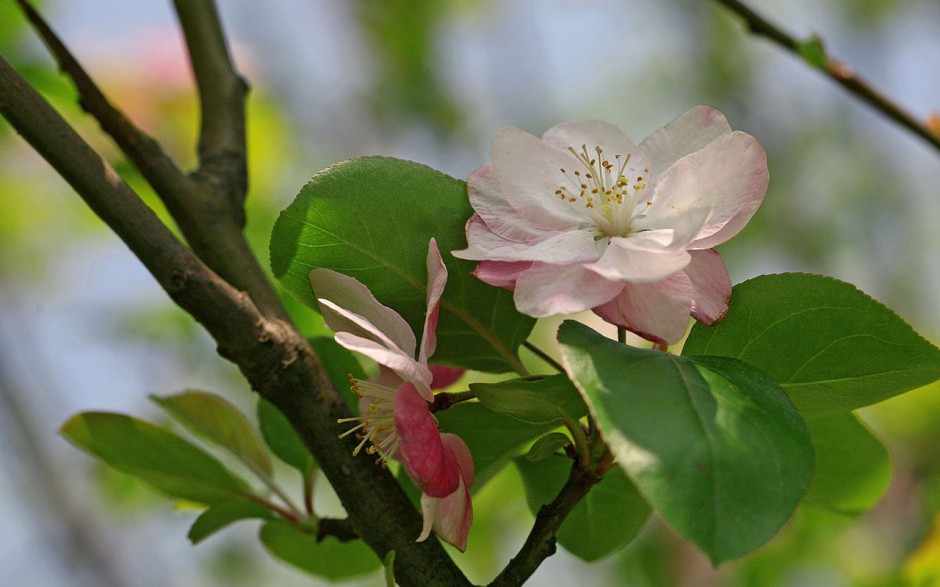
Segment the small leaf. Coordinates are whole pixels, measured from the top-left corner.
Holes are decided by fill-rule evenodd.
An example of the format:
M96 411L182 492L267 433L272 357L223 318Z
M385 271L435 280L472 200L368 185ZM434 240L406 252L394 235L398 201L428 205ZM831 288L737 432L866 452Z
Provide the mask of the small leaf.
M558 542L568 551L586 561L594 561L618 550L634 539L644 526L650 514L650 508L621 469L615 467L606 474L601 482L594 486L570 513L557 533ZM551 503L565 484L572 466L572 460L556 454L535 464L523 458L516 458L515 463L521 474L525 488L527 504L533 514L537 514L542 505Z
M341 542L331 535L318 542L316 536L301 531L283 521L275 520L264 523L260 531L260 540L271 555L311 575L334 581L369 573L381 567L383 562L361 541Z
M532 380L516 379L494 383L475 383L470 385L470 389L483 404L493 411L508 415L523 421L535 424L559 422L563 419L575 421L587 415L587 409L579 392L564 374L561 374Z
M317 174L281 214L273 229L270 246L272 271L287 291L313 309L318 309L307 278L312 268L329 268L351 276L365 284L381 302L400 312L416 333L421 333L426 309L426 255L429 239L435 237L450 273L442 301L437 329L438 347L434 360L446 364L483 371L500 372L522 369L516 352L531 330L535 320L516 311L511 292L490 286L471 275L476 263L454 258L449 252L466 247L465 226L473 211L468 202L465 183L417 163L382 157L367 157L339 163Z
M764 371L780 384L801 413L809 417L867 406L933 382L940 378L940 350L924 339L892 311L851 285L831 278L805 274L781 274L757 277L734 287L729 310L724 321L712 327L695 324L683 349L683 355L716 355L740 359Z
M150 396L152 400L164 409L190 432L229 451L255 472L266 478L271 478L273 471L271 461L258 433L245 415L229 401L215 394L198 391L188 391L178 394L164 397Z
M298 470L306 480L317 467L315 461L286 417L270 402L259 396L257 409L259 425L264 441L274 454L285 463Z
M225 502L245 495L248 491L247 485L229 471L212 456L176 435L146 422L121 414L98 412L85 412L72 417L61 427L61 433L76 446L101 459L114 468L133 475L162 492L174 497L206 504Z
M530 462L537 462L545 459L555 454L558 450L563 448L571 443L571 439L565 434L560 432L553 432L538 439L532 446L529 451L525 456L525 459Z
M810 489L806 497L807 503L842 513L855 514L868 510L876 504L886 490L891 479L891 464L887 450L858 417L851 413L841 413L826 417L810 420L808 424L815 448L816 460L815 472Z
M632 348L606 338L581 324L567 320L560 328L558 337L566 370L592 404L592 413L616 460L647 499L678 532L698 545L716 564L746 554L770 539L787 520L808 488L813 468L813 449L806 426L780 387L763 373L740 361L721 357L688 358L657 351Z
M826 70L829 62L822 40L819 36L814 34L806 41L797 43L797 49L799 53L808 64L813 67L822 70Z
M488 481L517 455L526 444L557 427L556 423L542 424L529 424L491 410L477 402L464 402L435 414L442 431L456 434L461 437L471 450L475 471L475 480L471 489L474 493L480 490Z
M188 532L188 538L193 544L197 544L222 529L240 520L257 518L268 520L274 519L272 513L265 507L257 503L246 500L235 500L228 502L224 502L212 505L200 514Z

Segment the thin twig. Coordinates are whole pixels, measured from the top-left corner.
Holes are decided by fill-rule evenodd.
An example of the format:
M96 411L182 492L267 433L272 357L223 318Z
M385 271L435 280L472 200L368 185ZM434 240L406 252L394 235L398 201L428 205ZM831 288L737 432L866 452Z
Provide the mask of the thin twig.
M925 120L921 120L908 112L860 77L848 66L829 56L822 49L822 44L817 37L806 41L800 41L785 31L765 19L739 0L715 0L743 19L749 30L756 35L766 37L782 47L799 56L845 88L849 92L940 150L940 135L931 131ZM819 63L815 63L805 57L804 50L809 48L818 55Z
M256 305L268 317L286 319L288 315L241 234L243 211L241 201L236 207L230 204L231 197L215 183L188 178L167 154L158 142L133 124L120 110L114 107L77 60L37 11L25 0L16 0L27 18L37 31L65 74L71 78L79 94L79 103L86 112L93 116L134 164L164 203L193 250L216 272L235 287L249 293Z
M562 365L540 348L528 341L524 341L523 346L559 372L564 374L564 369Z
M353 457L350 442L338 440L336 420L351 415L306 341L289 323L265 318L249 298L215 274L181 243L118 175L4 59L0 58L0 114L50 163L98 215L131 249L175 302L199 321L216 340L219 354L237 364L253 388L278 407L295 428L340 497L357 533L381 557L394 549L401 564L395 567L401 585L470 585L437 540L413 542L423 526L419 515L389 472L373 465L371 460Z
M442 392L435 394L433 403L430 408L432 413L447 409L459 403L475 399L476 395L470 390L459 392Z
M174 0L174 4L185 38L200 98L201 125L198 148L200 167L196 174L197 178L216 183L229 199L232 211L243 228L245 220L244 203L247 191L246 141L245 130L245 96L249 86L235 69L230 56L216 6L212 0Z
M487 587L517 587L524 584L546 558L554 554L556 550L556 533L566 518L578 503L601 478L587 472L576 462L573 465L567 481L557 496L550 504L542 506L537 515L534 525L521 549L509 562L500 574Z

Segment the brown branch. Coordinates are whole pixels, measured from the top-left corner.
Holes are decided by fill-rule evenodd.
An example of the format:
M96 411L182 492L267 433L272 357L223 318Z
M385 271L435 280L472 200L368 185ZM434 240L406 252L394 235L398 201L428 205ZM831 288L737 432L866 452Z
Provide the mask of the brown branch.
M753 34L767 38L803 59L821 71L834 81L844 87L847 91L897 123L906 128L940 150L940 135L932 131L925 120L920 120L854 73L850 67L829 56L823 51L821 43L817 37L806 41L800 41L782 29L765 19L739 0L714 0L740 17ZM812 59L806 56L807 49L816 54Z
M358 539L359 536L348 519L326 518L321 518L318 524L316 536L318 541L321 541L328 536L332 536L336 538L341 542L346 542Z
M214 183L190 178L183 174L157 141L137 127L111 103L52 29L26 0L16 0L27 18L37 31L65 74L71 78L79 94L79 105L98 121L102 128L131 160L162 200L196 254L223 278L237 288L247 292L265 316L286 319L287 314L242 235L244 213L241 199L236 206L230 204L231 198ZM243 106L240 100L239 105L243 129ZM240 187L243 199L244 184Z
M556 534L564 521L578 503L601 478L594 474L586 471L575 460L567 481L555 499L549 504L542 506L537 514L535 522L525 542L515 557L512 558L500 574L487 587L517 587L523 585L542 563L547 558L556 552Z
M396 576L403 585L470 585L436 540L414 542L422 527L420 516L389 472L374 466L370 459L353 457L350 440L339 440L336 419L349 416L349 411L303 337L288 323L263 316L249 298L216 275L180 242L115 172L4 59L0 58L0 113L36 149L139 258L174 302L200 322L217 341L219 354L237 364L252 388L277 406L286 415L316 459L345 506L355 531L382 559L391 549L397 552Z
M247 190L245 115L244 103L248 85L235 69L229 54L216 6L212 0L174 0L174 4L185 38L200 98L201 124L198 150L200 165L196 178L216 184L227 197L240 225L244 226L244 202Z

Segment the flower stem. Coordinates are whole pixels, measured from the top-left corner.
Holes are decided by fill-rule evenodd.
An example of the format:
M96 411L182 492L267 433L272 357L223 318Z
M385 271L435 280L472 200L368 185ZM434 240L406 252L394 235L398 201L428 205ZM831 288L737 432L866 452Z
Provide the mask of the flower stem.
M564 369L562 365L544 351L529 341L526 341L522 344L534 354L554 368L559 372L564 372Z
M475 399L475 394L470 390L459 392L444 392L436 394L430 409L432 413L447 409L459 403Z
M626 344L626 329L622 328L623 327L618 327L617 330L618 342L623 343L621 344Z
M580 423L571 419L565 418L562 422L571 435L578 455L579 466L588 471L592 465L591 451L586 434Z

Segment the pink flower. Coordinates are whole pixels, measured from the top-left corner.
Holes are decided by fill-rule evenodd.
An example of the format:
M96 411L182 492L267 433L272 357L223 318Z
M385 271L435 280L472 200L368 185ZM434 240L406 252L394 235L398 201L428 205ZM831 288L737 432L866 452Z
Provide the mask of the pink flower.
M658 343L675 343L684 335L690 315L709 325L721 320L727 310L731 287L727 269L714 248L737 234L756 211L766 192L768 177L765 152L752 136L731 129L721 112L706 106L697 106L635 145L615 126L591 119L558 125L546 131L541 140L510 126L498 131L491 145L491 160L468 177L468 192L475 213L467 223L468 248L453 254L460 258L481 261L473 274L490 284L512 290L518 311L534 317L571 313L590 309L608 321Z
M425 525L418 541L425 540L433 529L439 536L464 551L473 515L469 489L473 482L474 470L469 448L454 434L441 434L430 410L434 389L445 386L459 378L463 371L444 367L431 367L426 363L436 348L435 334L441 297L447 280L447 273L435 240L431 238L427 258L427 309L420 349L409 325L397 312L381 304L363 284L354 278L327 269L316 269L310 272L310 281L327 324L336 332L335 339L342 346L370 357L382 367L382 375L374 381L352 380L352 389L360 398L360 417L343 420L360 422L341 436L356 432L361 441L354 451L357 455L364 447L369 454L380 453L379 463L389 458L401 461L407 472L422 492L421 502Z

